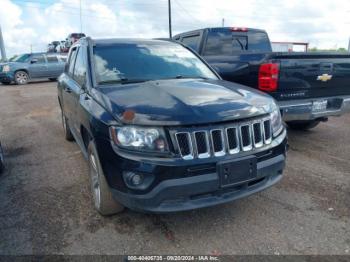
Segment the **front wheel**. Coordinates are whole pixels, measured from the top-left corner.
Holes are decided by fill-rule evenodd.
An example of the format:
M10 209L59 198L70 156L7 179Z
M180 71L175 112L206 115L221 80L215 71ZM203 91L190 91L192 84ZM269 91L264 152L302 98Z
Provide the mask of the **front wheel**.
M17 71L15 74L15 83L18 85L23 85L27 84L29 80L29 76L27 72L23 71Z
M124 206L115 200L114 199L111 192L108 184L102 169L94 142L90 141L88 148L88 155L89 171L92 196L93 194L94 205L97 211L102 215L110 215L118 213L124 210Z
M74 138L71 132L67 119L64 114L62 109L61 111L61 115L63 130L65 139L68 141L73 141L74 139Z
M311 120L309 121L293 121L287 122L288 127L294 130L308 130L313 128L317 126L320 122L321 121L315 120Z

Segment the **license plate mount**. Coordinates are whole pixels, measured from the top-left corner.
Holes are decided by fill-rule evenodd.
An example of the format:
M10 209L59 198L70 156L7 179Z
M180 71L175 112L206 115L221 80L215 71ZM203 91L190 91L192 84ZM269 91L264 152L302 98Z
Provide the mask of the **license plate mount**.
M257 177L257 158L254 156L248 156L250 157L241 158L233 160L221 162L217 163L217 170L219 175L221 187L226 187L246 182L251 180Z
M312 106L312 112L319 112L326 111L328 103L328 101L326 100L316 100L318 101L313 101Z

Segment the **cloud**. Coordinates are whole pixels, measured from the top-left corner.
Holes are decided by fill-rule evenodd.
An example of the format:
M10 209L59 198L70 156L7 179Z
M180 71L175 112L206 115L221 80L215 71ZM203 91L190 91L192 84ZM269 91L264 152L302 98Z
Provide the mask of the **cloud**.
M350 34L349 30L350 20L350 7L347 0L337 0L326 2L311 0L274 1L270 0L244 0L239 1L225 0L172 0L173 34L204 27L220 26L223 17L227 26L243 26L264 29L269 33L271 41L301 41L310 42L310 46L317 46L321 48L347 47ZM51 0L47 2L34 0L27 1L21 0L0 0L0 22L3 31L7 53L11 55L18 53L29 52L31 44L34 51L44 51L48 42L65 39L70 32L80 32L79 0ZM150 1L136 0L103 0L99 1L87 0L82 0L82 26L85 33L93 37L140 37L147 38L168 36L167 0Z

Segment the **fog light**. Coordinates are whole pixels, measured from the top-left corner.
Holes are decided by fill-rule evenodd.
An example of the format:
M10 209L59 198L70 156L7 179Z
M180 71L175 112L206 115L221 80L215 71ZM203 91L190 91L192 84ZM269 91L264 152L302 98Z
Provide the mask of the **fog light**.
M129 171L124 173L124 177L128 184L132 186L140 186L138 185L142 184L143 180L143 175L141 174L139 174L132 172Z
M136 186L141 184L143 180L143 176L138 174L133 174L135 175L131 176L131 183Z
M124 171L123 173L123 177L124 181L127 186L128 187L132 189L144 190L149 187L154 180L154 174L138 173L130 171Z

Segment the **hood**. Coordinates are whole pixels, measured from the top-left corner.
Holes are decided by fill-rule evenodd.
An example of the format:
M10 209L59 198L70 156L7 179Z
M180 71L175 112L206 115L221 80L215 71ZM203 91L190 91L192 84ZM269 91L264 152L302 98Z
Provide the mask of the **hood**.
M99 88L101 95L99 99L108 111L112 113L119 121L126 123L122 116L125 111L132 111L135 113L132 121L128 121L129 124L161 126L202 124L220 122L250 117L268 113L272 104L272 98L260 92L241 85L221 80L173 79L175 80L163 80L132 84L107 86Z
M3 62L5 63L0 63L0 68L3 68L3 66L8 65L11 67L9 68L14 68L23 67L23 64L25 63L17 62Z

